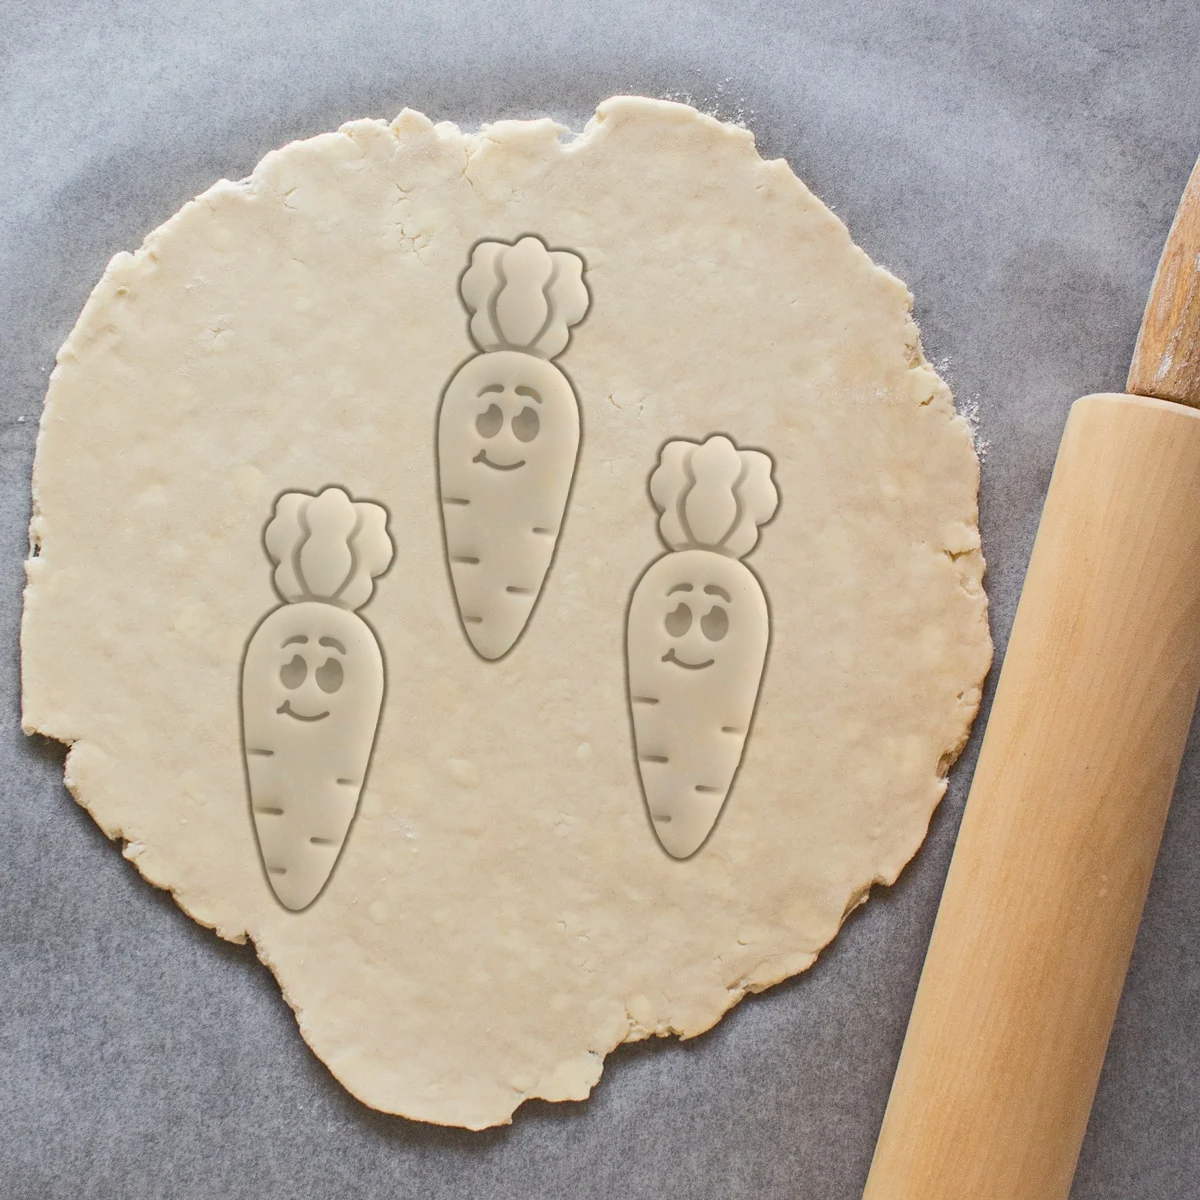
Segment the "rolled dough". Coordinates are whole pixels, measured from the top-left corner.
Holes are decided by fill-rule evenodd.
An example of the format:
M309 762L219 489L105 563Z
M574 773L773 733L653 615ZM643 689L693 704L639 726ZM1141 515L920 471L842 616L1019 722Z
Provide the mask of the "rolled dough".
M891 883L919 846L976 711L991 655L977 526L978 459L946 386L923 358L906 287L854 246L845 228L780 161L763 162L749 133L678 104L617 97L575 138L549 120L496 123L473 135L407 110L392 123L364 120L269 154L244 182L220 181L107 269L57 358L38 439L22 643L25 728L70 743L66 785L145 877L223 938L252 941L294 1009L303 1037L345 1087L369 1106L417 1119L476 1128L504 1123L526 1098L584 1099L614 1046L652 1035L699 1035L741 999L807 968L874 883ZM335 487L385 507L396 560L361 611L386 659L386 690L365 787L337 865L315 904L293 912L276 900L260 859L243 762L239 685L249 635L280 601L262 538L278 497ZM487 238L512 245L529 234L583 259L590 307L558 359L581 413L578 459L555 556L529 623L511 652L489 662L465 638L445 561L434 444L440 396L475 348L458 288L474 247ZM727 804L699 852L677 860L656 839L641 791L627 696L625 622L635 583L665 552L647 482L669 440L703 443L715 433L770 455L779 508L746 561L768 602L771 635L751 729Z

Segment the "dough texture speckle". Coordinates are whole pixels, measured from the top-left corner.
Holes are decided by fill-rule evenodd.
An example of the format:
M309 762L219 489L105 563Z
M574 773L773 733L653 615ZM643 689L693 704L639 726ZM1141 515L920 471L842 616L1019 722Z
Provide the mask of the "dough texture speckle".
M856 248L843 224L779 161L762 161L750 134L678 104L616 97L572 140L551 120L496 123L473 135L407 110L391 123L364 120L269 154L246 181L217 183L107 269L57 358L38 439L22 643L25 728L70 743L66 785L144 876L225 939L252 941L294 1008L303 1037L347 1089L373 1108L475 1129L506 1122L525 1098L584 1099L614 1046L652 1035L701 1034L742 998L809 967L874 882L891 883L919 846L974 717L991 655L977 526L978 464L968 428L922 353L906 287ZM321 897L302 913L283 908L263 873L244 770L238 681L249 636L278 601L262 538L278 497L335 487L386 506L396 559L361 611L386 659L386 693L359 810ZM433 449L440 396L474 347L458 287L476 244L530 236L583 259L590 307L559 360L580 407L579 457L554 558L530 621L510 654L488 663L467 644L447 572ZM692 858L674 860L654 837L640 786L627 697L625 623L634 584L664 551L647 485L665 443L716 435L771 455L779 508L746 560L768 601L771 639L744 754L716 827Z

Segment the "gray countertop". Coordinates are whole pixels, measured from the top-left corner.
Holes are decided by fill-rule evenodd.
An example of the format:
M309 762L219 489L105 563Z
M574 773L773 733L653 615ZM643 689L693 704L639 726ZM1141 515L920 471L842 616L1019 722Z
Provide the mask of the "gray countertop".
M953 0L603 3L500 0L457 4L106 0L0 0L0 820L0 1193L12 1200L97 1197L478 1197L856 1199L864 1182L976 753L981 722L921 852L893 890L879 889L810 972L744 1004L696 1042L643 1044L616 1052L589 1103L526 1105L510 1127L479 1134L428 1127L368 1111L344 1092L306 1048L272 978L248 950L221 943L140 878L62 788L60 747L20 735L17 639L32 457L45 382L55 354L105 264L220 176L241 177L271 148L363 115L390 117L407 105L472 128L483 120L549 114L579 129L599 100L622 91L687 100L752 128L766 157L782 156L848 224L856 240L912 287L927 350L977 417L985 456L981 517L997 650L1002 654L1066 410L1082 393L1121 389L1158 253L1200 144L1200 9L1193 0L965 4ZM1191 739L1075 1186L1074 1200L1195 1198L1200 1162L1200 743Z

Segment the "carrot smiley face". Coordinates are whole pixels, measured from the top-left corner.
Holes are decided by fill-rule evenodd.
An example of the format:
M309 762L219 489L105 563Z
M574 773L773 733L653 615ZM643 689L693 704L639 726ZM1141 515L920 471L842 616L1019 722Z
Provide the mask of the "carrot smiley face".
M728 438L715 435L702 444L675 440L665 445L650 484L652 498L662 513L659 532L672 551L655 561L639 579L630 604L627 626L629 696L639 774L651 821L662 847L675 858L687 858L702 846L723 807L743 753L758 694L769 640L769 615L765 595L755 575L739 559L755 546L758 526L771 518L778 504L768 455L736 448Z
M243 733L253 818L262 857L273 890L284 907L298 912L313 902L326 883L339 856L358 805L376 732L384 688L384 661L374 633L355 611L370 599L374 578L389 567L393 551L382 506L352 502L343 490L331 486L316 496L292 492L281 496L264 538L275 567L274 584L285 602L258 625L246 649L242 678Z
M549 360L566 348L570 328L584 317L589 301L579 256L565 251L550 252L537 237L528 236L515 243L483 242L476 246L460 294L472 315L470 332L482 352L462 366L445 390L439 412L437 443L440 496L448 566L464 632L484 659L497 660L512 648L525 627L542 588L557 543L578 454L580 431L579 404L565 375Z

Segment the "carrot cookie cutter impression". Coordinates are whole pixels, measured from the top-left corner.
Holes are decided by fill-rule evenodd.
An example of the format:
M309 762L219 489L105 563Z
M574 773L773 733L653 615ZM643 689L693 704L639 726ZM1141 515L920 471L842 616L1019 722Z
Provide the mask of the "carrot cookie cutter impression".
M676 439L665 444L650 482L651 497L661 512L659 531L670 552L654 561L637 582L629 608L626 640L630 705L638 769L651 822L662 847L674 858L689 858L706 841L725 803L742 756L758 696L769 639L769 609L757 576L740 560L757 544L759 526L771 519L779 502L768 454L738 449L728 438L714 434L702 444Z
M278 900L291 911L303 910L317 898L333 871L356 813L376 734L385 683L384 658L373 631L356 612L372 597L374 578L389 568L393 554L385 508L374 503L353 503L342 488L329 487L316 496L294 491L280 496L263 540L275 566L274 585L285 603L268 614L255 629L245 652L242 675L242 715L245 756L254 825L267 876Z
M550 251L538 237L525 236L513 244L487 240L476 245L459 288L471 316L470 334L482 352L465 363L447 386L440 405L437 439L440 497L446 553L456 601L467 638L483 659L498 660L511 650L529 621L554 554L577 461L580 437L579 403L566 376L551 361L567 347L571 327L583 319L590 304L580 256L567 251Z

